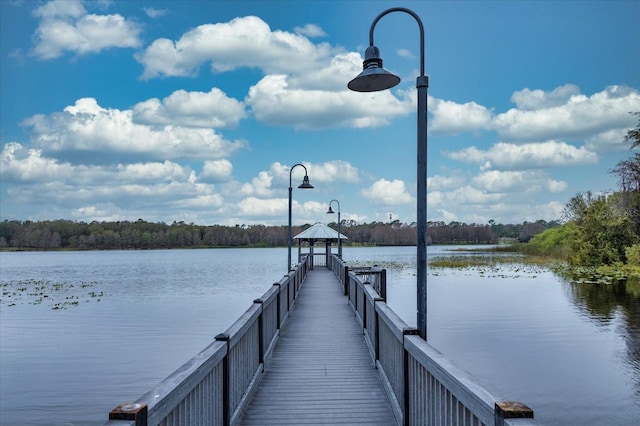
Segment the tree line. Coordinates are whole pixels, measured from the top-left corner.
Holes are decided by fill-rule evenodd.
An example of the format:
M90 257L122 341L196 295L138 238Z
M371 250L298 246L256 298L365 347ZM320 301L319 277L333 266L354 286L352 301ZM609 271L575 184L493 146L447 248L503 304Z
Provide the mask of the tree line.
M65 220L35 221L6 220L0 223L0 248L19 250L52 250L59 249L82 250L197 248L238 247L287 247L288 226L242 225L229 226L217 225L203 226L192 223L176 222L169 224L138 219L137 221L89 222ZM542 220L535 222L525 222L521 224L501 224L491 221L487 224L468 224L460 222L428 222L428 244L494 244L503 239L525 241L548 228L558 226L557 222L548 222ZM342 245L400 246L416 244L416 223L406 224L398 222L374 222L361 224L344 219L341 223L341 232L349 238ZM292 233L296 235L312 225L293 226ZM328 224L337 230L337 223Z
M547 230L533 238L523 250L533 253L547 254L567 260L571 265L595 267L625 265L640 268L640 152L634 152L630 158L619 162L608 172L619 178L617 191L607 194L595 194L591 192L578 193L565 206L562 226ZM625 140L631 143L632 152L640 147L640 113L636 112L639 122L636 128L629 130L626 135Z

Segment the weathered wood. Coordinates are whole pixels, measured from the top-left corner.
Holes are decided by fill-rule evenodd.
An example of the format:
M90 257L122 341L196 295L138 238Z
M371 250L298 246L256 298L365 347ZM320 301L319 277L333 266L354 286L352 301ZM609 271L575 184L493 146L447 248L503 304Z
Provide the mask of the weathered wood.
M386 425L395 424L396 420L378 374L371 359L361 329L344 297L341 285L330 270L319 268L309 272L293 309L290 313L291 319L281 331L279 340L270 359L266 360L264 376L257 389L239 421L240 425L327 424L351 424Z

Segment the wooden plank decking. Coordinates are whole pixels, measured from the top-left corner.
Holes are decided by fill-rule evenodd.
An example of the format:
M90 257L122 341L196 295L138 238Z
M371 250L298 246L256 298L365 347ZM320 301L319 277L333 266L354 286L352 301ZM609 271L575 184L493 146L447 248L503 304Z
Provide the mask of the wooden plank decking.
M391 406L370 356L361 329L336 277L329 269L320 268L309 271L289 320L282 329L280 337L271 357L265 364L265 373L253 397L240 419L239 425L277 425L294 424L298 425L339 424L396 425Z

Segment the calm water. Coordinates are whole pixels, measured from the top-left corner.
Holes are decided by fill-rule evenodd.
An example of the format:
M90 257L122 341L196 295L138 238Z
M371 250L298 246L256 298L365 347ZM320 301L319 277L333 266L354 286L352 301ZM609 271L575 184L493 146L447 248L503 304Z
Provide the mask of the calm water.
M228 249L216 250L35 253L0 253L2 300L0 304L0 425L99 425L105 422L109 410L123 402L133 401L210 343L215 335L225 330L249 305L283 275L287 249ZM499 397L525 402L535 410L538 423L552 425L635 425L640 423L640 297L622 286L575 286L544 270L509 266L496 269L430 270L428 278L428 341ZM415 248L346 248L343 256L348 263L374 262L388 269L388 304L410 324L415 325ZM447 254L441 247L429 247L429 256Z

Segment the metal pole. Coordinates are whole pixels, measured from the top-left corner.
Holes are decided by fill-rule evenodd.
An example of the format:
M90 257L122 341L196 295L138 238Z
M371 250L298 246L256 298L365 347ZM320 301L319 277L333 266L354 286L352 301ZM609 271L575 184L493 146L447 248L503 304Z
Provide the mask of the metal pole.
M341 227L340 210L340 206L338 202L338 228L339 240L338 245L339 243L338 252L338 256L341 260L342 258L342 250Z
M298 188L307 189L311 189L314 187L310 185L308 178L308 172L306 167L302 164L298 163L290 168L290 178L288 204L288 236L287 240L288 246L288 258L287 273L292 270L291 267L291 257L292 235L292 172L295 167L300 166L305 170L305 175L302 184L298 186ZM298 258L299 261L299 255Z
M384 16L392 12L404 12L412 16L418 24L420 33L420 75L417 79L416 86L418 93L417 118L417 284L417 326L420 336L427 341L427 327L426 323L427 313L427 256L426 251L427 213L427 100L428 78L425 74L424 29L422 22L418 15L410 9L398 7L385 10L376 17L372 23L369 34L370 46L374 46L374 29L377 22Z
M291 170L290 172L290 184L288 190L289 190L288 197L288 236L287 240L288 244L288 255L287 274L291 269L291 256L292 234L292 197L291 174Z
M417 134L417 326L420 336L427 341L427 223L427 100L428 78L425 76L419 76L416 85L418 91Z

